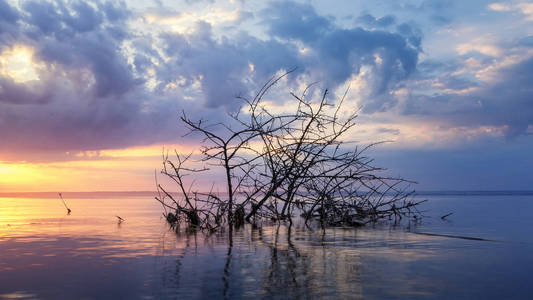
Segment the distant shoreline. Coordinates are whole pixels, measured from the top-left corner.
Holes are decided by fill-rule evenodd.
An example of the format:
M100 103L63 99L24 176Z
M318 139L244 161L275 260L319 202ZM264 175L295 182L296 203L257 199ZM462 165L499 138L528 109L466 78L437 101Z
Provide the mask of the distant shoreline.
M533 191L489 191L474 190L470 191L416 191L415 195L420 196L518 196L533 195ZM153 197L157 195L157 191L93 191L89 192L62 192L64 197L73 198L91 198L114 197ZM58 192L0 192L0 197L25 198L58 198Z

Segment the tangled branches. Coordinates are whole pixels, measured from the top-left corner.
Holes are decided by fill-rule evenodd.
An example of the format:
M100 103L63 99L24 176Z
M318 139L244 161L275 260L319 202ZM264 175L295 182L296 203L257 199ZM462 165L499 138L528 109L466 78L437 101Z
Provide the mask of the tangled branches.
M186 156L176 153L176 161L171 160L165 155L163 173L179 186L179 195L173 195L158 184L159 195L157 199L165 208L165 215L169 223L177 225L184 221L188 225L212 231L219 229L225 224L238 225L263 219L293 221L293 217L299 215L306 223L315 220L324 225L358 226L384 219L420 216L416 206L421 202L414 200L407 180L379 175L383 169L373 166L373 160L365 156L366 150L374 144L361 148L345 140L347 134L356 124L357 110L350 111L343 105L346 94L336 103L329 103L327 89L317 101L307 100L308 88L301 95L291 94L295 110L290 113L272 113L263 99L265 95L286 74L268 81L253 99L240 98L245 104L239 112L232 115L230 124L210 124L201 120L193 122L184 112L181 119L192 132L203 136L203 144L200 150L200 161L204 166L198 169L188 168L186 163L190 160L190 155ZM191 191L192 183L187 189L183 177L210 170L206 166L223 170L225 193Z

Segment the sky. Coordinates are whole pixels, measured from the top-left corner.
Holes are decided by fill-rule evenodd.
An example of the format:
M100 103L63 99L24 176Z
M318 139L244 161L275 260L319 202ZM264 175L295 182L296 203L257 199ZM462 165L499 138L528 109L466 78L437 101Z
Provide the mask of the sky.
M390 174L417 181L417 190L533 190L533 3L525 1L359 1L266 1L244 0L222 1L0 1L0 192L27 191L58 191L155 190L154 174L161 168L161 154L167 149L188 153L198 148L198 140L184 135L187 131L178 118L183 110L193 119L225 122L228 113L238 111L240 103L235 96L253 96L269 78L297 68L270 92L266 99L273 109L283 110L291 103L290 91L298 92L313 82L317 90L329 89L331 99L337 99L348 89L347 104L360 110L357 128L350 133L350 139L364 145L379 141L392 141L372 149L370 153L378 166L387 168Z

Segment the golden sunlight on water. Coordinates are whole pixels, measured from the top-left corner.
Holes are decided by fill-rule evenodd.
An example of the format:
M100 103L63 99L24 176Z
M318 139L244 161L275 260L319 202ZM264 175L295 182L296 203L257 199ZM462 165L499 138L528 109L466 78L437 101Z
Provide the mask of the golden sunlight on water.
M132 256L144 254L156 254L152 252L159 243L154 237L158 233L163 234L165 229L159 221L160 211L156 204L150 205L150 201L139 201L129 198L66 198L67 205L73 212L69 215L58 195L57 199L19 198L0 198L0 241L4 242L8 240L27 241L51 241L66 237L71 238L89 238L93 237L102 238L104 242L99 244L97 249L121 249L121 256ZM92 244L91 248L79 247L76 251L96 250ZM126 220L119 225L117 215Z

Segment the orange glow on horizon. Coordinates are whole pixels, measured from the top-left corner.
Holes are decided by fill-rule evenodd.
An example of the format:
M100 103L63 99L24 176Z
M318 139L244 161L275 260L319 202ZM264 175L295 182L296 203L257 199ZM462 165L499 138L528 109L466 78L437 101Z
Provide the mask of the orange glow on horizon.
M22 192L51 191L89 191L112 190L145 190L154 189L153 186L147 186L146 181L147 177L153 178L153 170L148 177L142 174L143 168L148 172L157 167L156 161L153 163L139 163L131 161L98 160L100 161L76 161L53 163L38 163L0 164L0 190L4 192L13 192L18 191Z
M0 162L0 192L36 192L59 191L67 192L82 191L132 191L155 190L154 170L160 171L163 151L168 152L171 157L176 149L180 153L191 153L192 149L185 146L175 145L166 146L160 145L152 145L150 146L108 150L80 152L73 156L74 160L57 162L32 163L28 162L16 163Z

